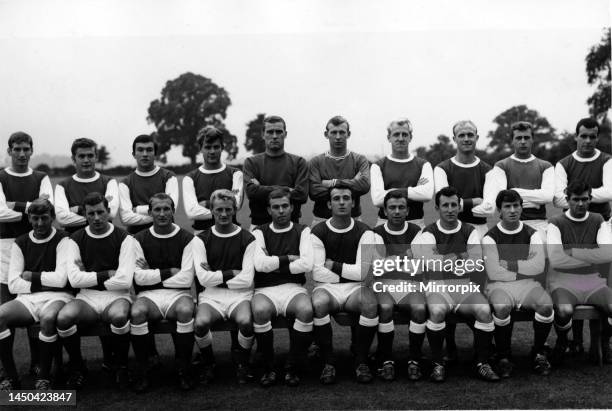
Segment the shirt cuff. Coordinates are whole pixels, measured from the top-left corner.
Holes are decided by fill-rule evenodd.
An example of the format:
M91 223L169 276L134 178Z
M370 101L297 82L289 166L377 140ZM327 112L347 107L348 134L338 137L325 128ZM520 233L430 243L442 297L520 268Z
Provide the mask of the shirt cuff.
M279 256L279 270L280 274L284 274L285 275L290 274L289 265L289 259L287 255L283 255L285 256Z

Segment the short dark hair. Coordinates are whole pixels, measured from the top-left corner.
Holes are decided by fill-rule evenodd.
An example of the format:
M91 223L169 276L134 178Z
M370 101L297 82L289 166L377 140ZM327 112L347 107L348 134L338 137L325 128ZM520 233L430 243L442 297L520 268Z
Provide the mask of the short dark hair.
M600 129L600 125L599 124L595 119L591 118L584 118L580 120L579 120L576 126L576 136L578 136L580 127L584 127L588 129L597 128L597 133L599 134Z
M511 139L515 138L514 137L514 131L528 131L528 129L531 133L532 139L534 136L534 128L533 124L527 121L519 121L512 123L510 127L511 131Z
M82 148L91 148L93 147L95 152L97 153L97 143L91 139L87 138L78 138L73 141L71 148L71 152L73 156L76 154L77 149Z
M507 202L513 203L518 201L522 207L523 202L522 198L518 192L512 189L507 189L499 192L496 198L495 202L497 209L501 209L502 203Z
M581 194L587 191L591 196L592 187L586 181L582 180L575 180L568 184L565 190L565 193L568 199L572 194Z
M350 187L346 184L341 182L337 182L335 186L329 188L328 191L329 198L331 201L331 195L333 190L338 189L345 190L349 190L351 194L351 199L355 201L356 196L355 193L351 187Z
M265 117L262 123L262 130L261 128L262 134L265 130L265 124L268 123L282 123L284 131L286 132L287 131L286 124L285 120L281 117L276 115L271 115Z
M197 137L197 142L201 149L205 143L210 143L218 139L223 147L223 132L219 129L211 125L208 125L199 130Z
M108 210L109 208L108 201L105 196L98 192L91 192L87 194L83 200L83 208L84 210L87 205L92 206L94 206L103 203L105 208Z
M32 149L33 147L33 142L32 137L28 134L24 132L20 131L12 133L9 137L8 142L8 148L11 149L13 145L13 144L24 143L28 143Z
M388 200L391 199L402 199L402 198L406 200L406 203L408 203L408 198L407 193L405 190L393 189L386 193L383 203L383 207L386 208Z
M290 200L291 193L289 189L285 187L281 187L273 190L269 193L268 198L268 205L270 204L270 200L280 198L286 197Z
M55 212L53 204L49 200L45 198L38 198L31 202L27 210L28 215L38 215L49 214L55 220Z
M175 208L175 204L174 201L171 196L165 193L160 193L155 194L150 197L148 202L149 210L151 210L152 206L153 200L161 200L161 201L165 200L169 200L171 204L171 207L174 212Z
M457 196L459 199L459 195L457 189L451 186L447 186L438 191L435 195L435 205L439 207L440 197L443 196L448 197Z
M335 127L345 123L347 124L347 133L351 134L350 133L350 125L347 119L342 116L338 115L336 115L328 120L325 127L325 129L326 133L328 129L330 124Z
M134 156L135 152L135 148L137 143L151 143L151 141L154 145L154 154L157 154L158 149L158 145L154 138L150 135L142 134L143 135L138 135L134 140L132 146L132 153Z

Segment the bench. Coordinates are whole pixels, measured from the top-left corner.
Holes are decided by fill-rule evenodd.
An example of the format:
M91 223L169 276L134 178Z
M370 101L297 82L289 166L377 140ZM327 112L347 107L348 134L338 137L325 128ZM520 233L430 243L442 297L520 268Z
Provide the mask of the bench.
M573 320L600 320L597 327L591 327L591 341L597 349L598 361L599 365L602 365L601 331L602 329L601 321L606 319L595 307L580 305L575 307ZM82 336L106 336L111 334L109 324L97 323L87 326L79 326L79 331ZM157 334L169 334L175 331L174 322L163 320L149 327L150 332ZM334 319L338 325L345 326L352 326L357 324L358 315L351 314L342 312L334 315ZM534 316L533 312L518 310L512 313L513 322L532 321ZM211 331L231 331L236 330L235 324L229 322L225 322L216 324ZM394 323L401 325L407 325L410 321L409 315L404 313L396 312L394 316ZM277 329L286 328L291 324L283 317L277 317L273 322L273 327ZM464 318L458 315L451 314L447 317L446 322L456 324L466 322ZM31 337L37 337L40 330L39 324L28 327L28 335Z

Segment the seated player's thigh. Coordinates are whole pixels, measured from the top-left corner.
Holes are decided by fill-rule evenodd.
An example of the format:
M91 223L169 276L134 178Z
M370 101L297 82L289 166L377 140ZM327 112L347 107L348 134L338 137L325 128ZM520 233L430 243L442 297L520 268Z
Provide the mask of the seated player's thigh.
M514 303L512 297L505 291L499 288L497 288L490 292L488 296L488 299L493 309L495 316L500 319L505 319L512 314L511 313L514 308Z
M345 310L348 312L359 313L368 318L373 318L377 316L377 311L378 311L376 295L369 287L362 286L351 294L347 299L345 306Z
M377 297L379 321L382 323L387 323L393 319L393 315L395 306L395 301L391 294L387 292L378 292L374 295Z
M430 293L426 295L427 309L429 314L429 318L432 322L436 323L440 323L444 321L447 315L451 310L451 306L447 300L442 294L438 293Z
M587 303L593 305L605 313L608 317L612 316L612 289L609 287L603 287L597 291L587 298Z
M274 304L266 295L260 293L256 293L253 297L251 301L251 309L254 322L258 324L264 324L271 320L274 316L275 318L278 314Z
M553 313L553 304L551 296L537 283L528 293L523 300L521 306L526 309L534 311L542 315L549 316Z
M286 316L298 319L303 322L310 323L313 319L313 309L311 300L309 296L305 293L301 293L294 296L288 304L286 310Z
M168 309L166 313L166 319L172 320L184 323L190 322L194 316L195 305L191 296L186 294L180 297L175 301L172 304Z
M106 307L101 316L102 320L111 324L116 327L123 327L128 321L130 317L130 313L131 303L128 299L122 298L118 298Z
M457 310L458 313L463 316L473 318L477 321L481 322L490 323L492 319L491 311L489 303L484 295L480 293L473 292L462 301Z
M328 314L334 314L340 311L340 305L336 298L332 295L326 290L322 288L318 288L313 291L311 299L312 301L312 305L315 317L321 318Z
M421 292L410 292L399 301L397 305L399 312L410 312L411 320L421 323L427 319L427 302L425 294Z
M89 324L97 322L100 318L100 317L94 308L83 300L78 299L74 299L63 307L59 312L57 318L57 327L60 329L66 329L76 324Z
M13 300L0 305L0 332L10 327L15 327L26 326L34 323L34 319L32 315L25 305L15 300Z

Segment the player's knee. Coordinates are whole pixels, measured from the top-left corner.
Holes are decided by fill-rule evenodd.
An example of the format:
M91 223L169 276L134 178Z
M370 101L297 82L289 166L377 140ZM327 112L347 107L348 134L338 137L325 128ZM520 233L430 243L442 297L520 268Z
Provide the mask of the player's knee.
M312 305L309 298L304 298L297 303L295 307L295 317L301 321L308 323L312 321L314 313Z
M55 334L56 325L56 321L57 315L53 314L42 314L39 319L39 322L41 330L45 335L51 335Z
M500 319L504 319L510 316L512 310L512 306L505 304L493 304L493 310L496 317Z
M177 320L182 323L189 322L193 318L193 314L194 308L193 303L189 301L190 302L179 302L176 307L176 312Z
M130 313L130 317L132 321L132 323L137 324L141 324L147 321L148 317L148 310L146 305L144 304L134 304L131 308Z
M535 312L542 316L546 317L550 317L553 313L553 309L552 302L549 304L540 304L536 305L535 310Z
M315 316L320 317L324 316L328 314L330 301L328 296L322 293L315 293L312 297L312 305Z
M77 312L67 305L58 313L56 321L57 328L62 329L66 329L70 327L75 324L75 321L77 316Z
M246 311L241 312L236 315L234 320L236 324L237 327L241 330L245 329L252 328L252 317L250 311Z
M197 315L194 321L194 330L195 334L199 336L203 336L209 332L210 328L210 317L203 315Z
M411 305L411 320L418 323L422 323L426 321L427 317L427 309L425 304L413 304L415 305Z
M569 304L559 304L554 307L556 307L555 312L555 316L559 319L566 319L570 318L573 314L574 309L573 305Z
M474 305L474 317L476 321L488 323L492 321L492 317L490 307L488 304L476 304L478 305Z
M393 304L381 303L383 304L379 304L378 309L379 321L383 323L387 323L393 319L394 306Z
M438 323L444 321L448 311L446 307L447 306L445 306L441 304L436 304L428 307L429 317L430 320L436 323Z
M271 319L272 315L272 307L268 304L267 304L260 301L251 305L252 315L253 319L256 323L261 324L265 323Z

